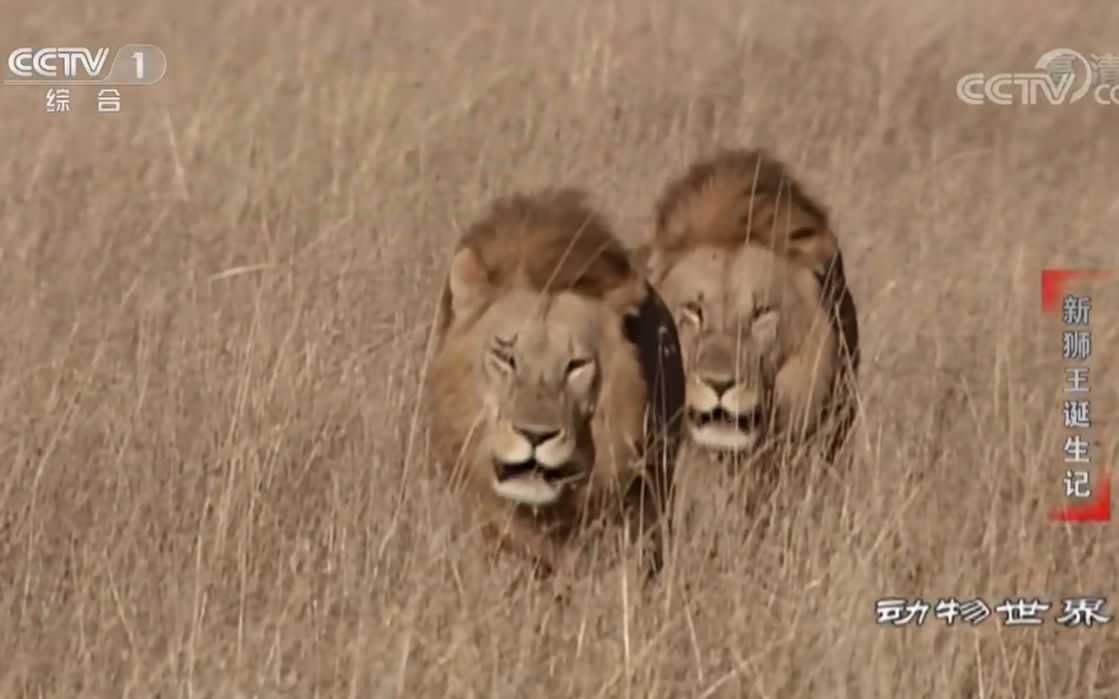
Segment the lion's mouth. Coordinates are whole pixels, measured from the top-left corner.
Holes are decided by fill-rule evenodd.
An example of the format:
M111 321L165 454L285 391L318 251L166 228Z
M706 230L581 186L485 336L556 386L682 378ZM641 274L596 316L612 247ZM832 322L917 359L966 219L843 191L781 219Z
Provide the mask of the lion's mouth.
M544 465L533 459L523 462L511 463L494 460L494 466L495 478L498 483L535 476L546 483L554 485L574 480L581 477L582 471L577 464L570 462L557 467L552 467Z
M762 412L760 407L745 413L738 414L730 412L721 407L717 407L712 410L704 412L689 408L689 418L696 427L701 428L710 426L721 427L730 427L743 432L750 432L760 428L762 421Z

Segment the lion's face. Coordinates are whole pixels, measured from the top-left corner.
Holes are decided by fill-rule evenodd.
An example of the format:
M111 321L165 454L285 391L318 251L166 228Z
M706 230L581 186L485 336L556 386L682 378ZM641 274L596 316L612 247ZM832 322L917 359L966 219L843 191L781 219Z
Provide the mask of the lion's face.
M774 409L779 373L789 353L789 336L798 332L797 301L788 265L770 250L747 245L734 252L722 248L701 246L678 257L662 274L658 287L676 318L687 377L687 428L696 445L722 451L742 451L752 449L781 416Z
M557 502L567 486L585 479L594 461L591 425L600 389L600 346L604 317L594 303L570 293L550 297L527 291L514 291L491 305L477 326L476 388L484 411L483 422L488 426L480 447L492 457L492 487L499 495L524 504L545 505Z
M619 293L619 298L593 298L573 292L544 293L527 288L493 289L471 251L463 251L454 262L449 285L454 317L446 343L432 371L447 380L438 408L442 425L469 437L466 449L472 478L506 500L539 507L556 503L576 485L589 480L609 479L609 459L596 459L593 421L612 370L623 362L622 314L632 303L631 288ZM638 402L644 399L640 391L629 391Z

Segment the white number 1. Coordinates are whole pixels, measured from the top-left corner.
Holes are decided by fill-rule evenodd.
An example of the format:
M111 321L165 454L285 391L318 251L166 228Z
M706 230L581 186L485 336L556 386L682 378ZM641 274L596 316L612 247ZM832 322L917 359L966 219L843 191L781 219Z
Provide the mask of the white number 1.
M143 73L144 69L143 60L143 52L137 51L132 54L136 64L136 79L140 80L143 79Z

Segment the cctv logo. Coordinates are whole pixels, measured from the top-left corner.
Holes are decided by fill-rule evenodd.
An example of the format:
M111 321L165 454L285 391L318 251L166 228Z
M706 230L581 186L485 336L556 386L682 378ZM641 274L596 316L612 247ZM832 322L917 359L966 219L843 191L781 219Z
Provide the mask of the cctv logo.
M110 49L106 48L98 48L95 53L86 48L52 48L35 49L29 48L19 48L10 53L8 59L8 70L18 78L52 78L73 79L78 77L80 68L89 79L96 80L105 65Z
M968 105L980 105L986 103L1001 105L1021 104L1032 105L1040 103L1039 96L1044 96L1050 105L1070 104L1079 101L1091 90L1096 102L1103 105L1119 105L1119 83L1112 79L1104 81L1102 77L1103 59L1115 60L1111 54L1095 58L1100 62L1096 67L1083 55L1071 49L1056 49L1046 53L1035 64L1036 73L1001 73L988 76L983 73L973 73L963 76L957 83L957 97ZM1074 89L1078 74L1082 76L1080 86Z

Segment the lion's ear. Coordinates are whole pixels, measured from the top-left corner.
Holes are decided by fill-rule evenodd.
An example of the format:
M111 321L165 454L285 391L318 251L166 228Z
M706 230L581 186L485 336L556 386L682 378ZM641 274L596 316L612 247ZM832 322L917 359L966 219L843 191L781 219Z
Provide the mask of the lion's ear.
M474 313L490 300L491 285L488 273L477 254L471 248L464 248L455 254L450 267L448 286L450 294L452 316L459 318Z

